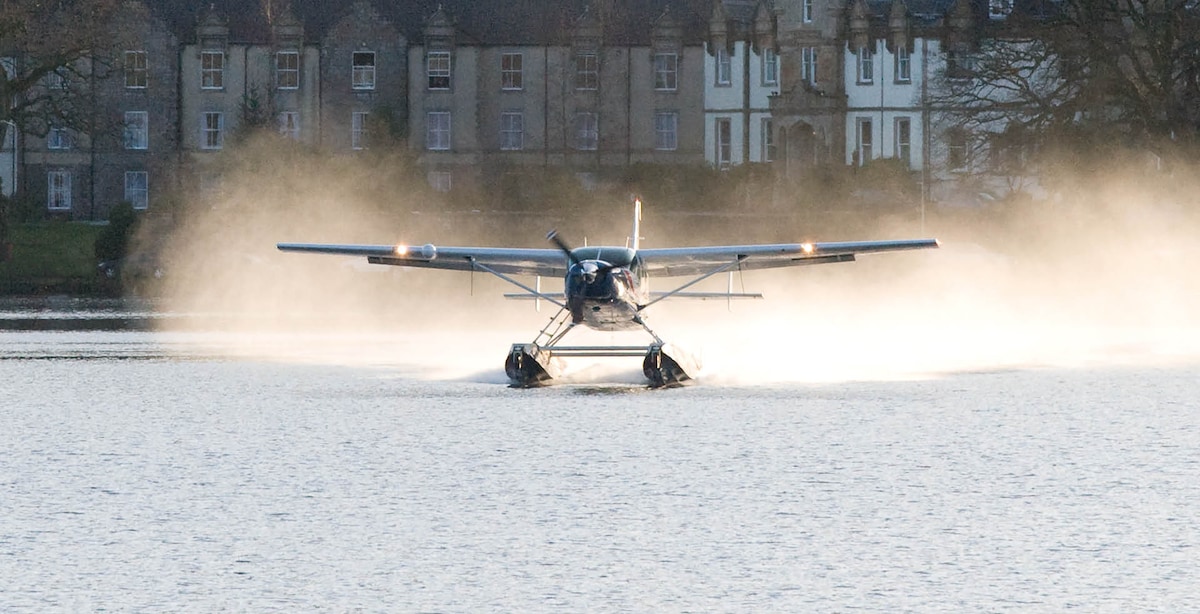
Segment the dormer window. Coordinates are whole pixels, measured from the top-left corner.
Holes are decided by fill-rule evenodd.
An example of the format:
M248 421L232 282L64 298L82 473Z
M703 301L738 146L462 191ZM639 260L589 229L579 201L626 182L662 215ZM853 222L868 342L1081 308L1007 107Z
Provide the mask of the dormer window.
M678 67L678 56L674 53L656 53L654 56L654 69L655 89L661 91L673 91L677 90Z
M582 52L575 55L575 88L578 90L594 90L598 89L599 72L599 65L598 54L591 52Z
M762 84L768 86L778 84L779 65L778 64L778 56L774 49L768 48L763 49L761 57L762 61Z
M519 90L523 89L523 55L520 53L504 53L501 58L501 87L505 90Z
M988 9L989 19L994 20L1004 20L1012 13L1012 0L988 0Z
M147 56L145 51L124 51L124 83L126 88L135 89L145 89L147 86Z
M352 88L356 90L371 90L375 89L376 67L376 53L369 51L364 51L360 52L354 52L352 58Z
M857 66L858 68L857 81L861 84L869 84L873 82L873 51L868 47L862 47L859 49Z
M427 64L428 90L446 90L450 89L451 81L451 57L449 52L442 51L428 52Z
M911 81L911 54L906 46L901 46L896 49L895 58L895 80L899 83L907 83Z
M281 89L295 89L299 88L300 74L299 68L300 62L298 51L282 51L276 53L276 76L277 86Z
M225 63L224 51L203 51L201 54L201 89L222 89Z
M731 69L732 65L730 53L725 48L720 48L716 50L715 85L720 86L727 86L731 85Z

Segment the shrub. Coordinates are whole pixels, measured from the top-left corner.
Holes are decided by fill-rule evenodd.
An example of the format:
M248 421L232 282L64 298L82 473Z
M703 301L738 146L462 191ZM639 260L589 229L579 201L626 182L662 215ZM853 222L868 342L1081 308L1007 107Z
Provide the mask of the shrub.
M109 261L118 260L124 257L137 220L132 204L128 202L121 202L110 211L108 224L97 238L95 244L95 255L98 261Z

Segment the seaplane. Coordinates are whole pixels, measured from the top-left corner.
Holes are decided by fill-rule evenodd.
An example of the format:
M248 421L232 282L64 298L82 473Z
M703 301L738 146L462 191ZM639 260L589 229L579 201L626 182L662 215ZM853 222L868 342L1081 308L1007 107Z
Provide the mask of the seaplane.
M546 237L554 248L455 247L428 243L417 246L405 244L384 245L277 243L280 251L363 257L371 264L488 273L522 290L518 293L505 294L505 298L544 301L559 309L531 342L513 343L504 364L511 386L524 388L546 385L562 375L567 357L643 357L643 372L652 387L678 386L693 380L701 366L697 357L661 339L645 322L646 310L667 299L762 299L761 293L733 292L732 274L741 271L855 261L859 254L937 248L938 239L923 239L649 248L640 247L642 203L635 199L632 233L625 246L594 246L572 247L552 229ZM644 345L563 345L562 340L579 325L599 331L644 331L652 340ZM726 292L701 292L691 290L697 283L726 272L730 277ZM650 278L686 278L667 291L651 292ZM542 277L563 278L563 292L544 292L541 286ZM517 277L533 277L531 284Z

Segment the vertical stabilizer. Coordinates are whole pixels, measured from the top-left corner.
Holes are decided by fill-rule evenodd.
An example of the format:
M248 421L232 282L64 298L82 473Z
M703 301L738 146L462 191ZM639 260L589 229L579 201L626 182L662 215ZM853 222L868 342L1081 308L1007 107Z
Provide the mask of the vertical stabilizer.
M636 251L639 249L640 229L640 223L642 215L642 203L639 197L634 199L634 218L631 238L628 243L628 247Z

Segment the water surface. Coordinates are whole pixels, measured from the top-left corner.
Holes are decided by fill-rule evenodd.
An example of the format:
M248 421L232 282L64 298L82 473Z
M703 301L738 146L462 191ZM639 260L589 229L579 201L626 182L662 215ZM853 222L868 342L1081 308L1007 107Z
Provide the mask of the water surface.
M252 348L233 356L203 334L169 335L142 332L6 332L0 340L0 611L870 611L1184 611L1200 599L1200 429L1195 425L1200 364L995 370L898 381L805 383L736 386L705 384L665 392L645 390L629 376L530 391L504 387L499 367L476 374L440 376L402 360L278 360Z

